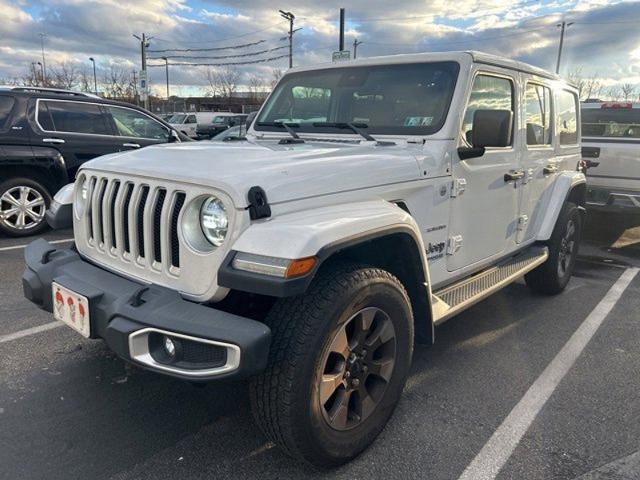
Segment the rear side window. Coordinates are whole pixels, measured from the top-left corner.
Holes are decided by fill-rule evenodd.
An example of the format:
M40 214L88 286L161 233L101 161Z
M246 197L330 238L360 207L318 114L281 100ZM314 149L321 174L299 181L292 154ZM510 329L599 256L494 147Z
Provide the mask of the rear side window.
M556 114L557 116L556 127L561 145L573 145L577 144L578 137L577 124L577 99L576 95L569 91L561 90L556 93Z
M617 108L613 109L591 108L583 108L581 121L582 135L588 137L611 137L640 139L640 109L627 109Z
M190 123L197 123L197 120L195 115L189 115L187 118L185 123L189 124Z
M0 96L0 129L4 128L13 107L15 100L13 97L5 96Z
M106 117L102 112L99 105L79 102L59 101L46 101L42 100L39 102L38 115L38 121L44 130L71 133L110 135L112 134Z
M473 145L472 126L475 110L508 110L514 113L513 102L513 84L509 79L485 75L478 75L475 79L463 123L463 131L466 141Z
M527 145L551 145L551 112L550 89L541 85L531 84L527 84L525 92L526 137Z

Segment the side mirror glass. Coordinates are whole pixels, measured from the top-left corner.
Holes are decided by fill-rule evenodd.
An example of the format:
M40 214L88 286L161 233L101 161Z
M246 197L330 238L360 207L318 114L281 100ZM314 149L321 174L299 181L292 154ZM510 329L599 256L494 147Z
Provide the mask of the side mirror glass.
M509 110L486 110L478 109L474 113L470 142L474 148L497 147L505 147L509 146L511 142L513 118L513 112Z

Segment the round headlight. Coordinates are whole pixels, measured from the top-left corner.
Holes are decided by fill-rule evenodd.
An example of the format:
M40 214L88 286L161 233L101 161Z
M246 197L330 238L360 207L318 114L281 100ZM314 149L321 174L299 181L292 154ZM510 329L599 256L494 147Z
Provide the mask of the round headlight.
M200 212L200 222L202 230L205 236L210 243L217 247L222 245L226 236L228 227L228 217L223 202L217 197L211 196L203 202Z

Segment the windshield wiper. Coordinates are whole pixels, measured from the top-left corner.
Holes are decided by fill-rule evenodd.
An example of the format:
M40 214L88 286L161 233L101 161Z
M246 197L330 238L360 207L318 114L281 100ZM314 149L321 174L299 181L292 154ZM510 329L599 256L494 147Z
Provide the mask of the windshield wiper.
M315 122L311 124L315 127L325 127L330 128L349 129L355 133L361 136L368 141L372 141L376 142L376 145L383 146L387 146L396 145L395 142L385 141L381 141L376 139L366 132L361 129L368 128L368 125L364 123L338 122Z
M288 123L278 121L274 122L258 122L257 125L260 126L269 126L274 127L283 128L289 133L292 138L290 139L282 139L279 143L283 144L300 143L305 143L303 139L298 136L298 134L290 127L299 127L299 123Z

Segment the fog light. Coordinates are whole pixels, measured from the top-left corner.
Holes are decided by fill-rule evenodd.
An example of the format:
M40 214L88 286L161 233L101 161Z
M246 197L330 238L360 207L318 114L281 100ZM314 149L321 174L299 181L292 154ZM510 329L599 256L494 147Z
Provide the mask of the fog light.
M169 337L165 335L163 343L165 352L166 352L169 357L174 358L176 354L176 345L173 340Z

